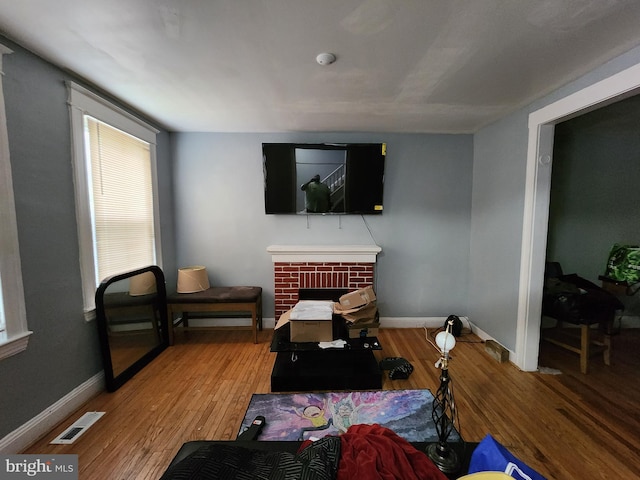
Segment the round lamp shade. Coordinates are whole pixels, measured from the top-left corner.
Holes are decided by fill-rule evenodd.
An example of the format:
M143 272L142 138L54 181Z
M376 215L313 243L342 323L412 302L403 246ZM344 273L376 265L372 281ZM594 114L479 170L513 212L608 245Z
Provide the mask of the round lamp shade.
M157 289L156 284L156 279L154 273L150 271L145 272L130 278L129 291L129 296L139 296L151 294L156 293Z
M177 290L178 293L193 293L207 290L210 286L207 272L205 266L191 266L178 269Z
M455 347L456 343L455 337L451 333L446 331L442 331L436 335L435 341L437 345L441 352L446 353L450 351Z

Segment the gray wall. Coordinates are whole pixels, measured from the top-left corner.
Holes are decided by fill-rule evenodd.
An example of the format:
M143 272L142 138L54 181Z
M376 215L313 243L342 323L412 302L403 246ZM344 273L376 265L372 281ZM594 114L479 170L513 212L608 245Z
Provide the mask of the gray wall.
M518 111L481 130L474 135L474 160L470 259L469 270L469 309L471 320L482 329L511 350L515 349L520 262L522 236L528 125L529 113L640 62L640 48L636 48Z
M489 126L474 136L473 203L471 231L471 248L469 269L470 293L469 304L470 320L508 348L514 349L519 277L519 268L522 232L522 219L524 208L524 185L527 138L527 114L521 113Z
M0 395L0 439L27 422L84 382L102 370L96 324L84 321L75 212L70 137L70 123L65 82L70 76L10 42L0 40L15 52L3 58L4 75L3 79L18 230L28 326L33 332L26 351L0 361L0 383L4 386ZM170 170L169 135L165 131L159 136L158 153L159 179L161 187L162 233L164 242L165 264L175 270Z
M635 96L557 125L555 131L547 258L561 263L566 273L578 273L591 281L598 282L598 275L604 274L609 251L614 243L627 244L640 244L640 96Z
M378 259L376 287L380 312L383 317L445 316L452 313L466 315L467 304L472 157L472 137L468 135L432 135L315 133L301 134L235 134L190 133L174 135L177 256L179 265L202 264L206 266L213 284L256 284L264 287L265 317L274 317L272 262L265 248L272 244L378 244L383 250ZM314 216L264 215L262 142L336 143L359 142L387 142L387 153L385 171L384 212L378 216Z

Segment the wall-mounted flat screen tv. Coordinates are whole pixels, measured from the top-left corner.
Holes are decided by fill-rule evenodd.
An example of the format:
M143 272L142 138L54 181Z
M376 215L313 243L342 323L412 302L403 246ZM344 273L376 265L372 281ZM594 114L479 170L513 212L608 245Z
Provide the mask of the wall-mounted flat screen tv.
M265 190L265 210L267 214L380 214L383 210L383 194L386 147L385 143L313 144L281 143L262 143Z

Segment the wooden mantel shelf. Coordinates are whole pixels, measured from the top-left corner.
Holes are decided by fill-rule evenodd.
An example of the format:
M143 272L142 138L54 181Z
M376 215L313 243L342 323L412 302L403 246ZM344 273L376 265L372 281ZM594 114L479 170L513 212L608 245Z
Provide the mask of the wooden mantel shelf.
M377 254L382 251L382 247L375 245L269 245L266 250L271 254L273 263L282 262L342 262L365 263L375 263Z

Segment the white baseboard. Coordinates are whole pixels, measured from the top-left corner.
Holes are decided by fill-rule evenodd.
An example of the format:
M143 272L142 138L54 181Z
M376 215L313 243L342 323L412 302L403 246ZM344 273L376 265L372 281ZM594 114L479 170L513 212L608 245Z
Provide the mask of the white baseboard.
M35 442L79 408L87 401L105 390L104 372L100 372L89 379L29 421L0 440L0 454L18 454Z
M380 327L383 328L439 328L444 326L444 323L447 317L380 317ZM468 327L468 319L465 317L460 317L464 327Z
M431 328L438 328L443 326L447 317L380 317L380 328L420 328L424 327ZM273 329L275 325L275 318L263 318L263 327L267 329ZM460 317L464 327L471 328L472 327L467 317Z

